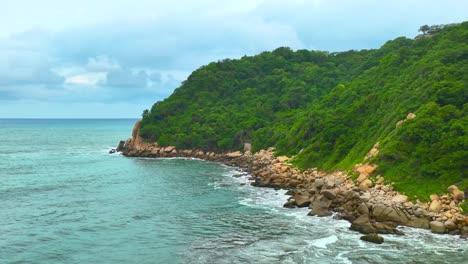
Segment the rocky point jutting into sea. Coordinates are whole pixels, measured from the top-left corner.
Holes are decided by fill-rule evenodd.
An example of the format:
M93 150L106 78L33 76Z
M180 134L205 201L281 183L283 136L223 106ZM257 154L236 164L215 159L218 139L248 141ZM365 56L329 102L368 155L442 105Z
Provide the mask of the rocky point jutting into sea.
M350 221L352 229L368 235L360 239L382 244L383 240L380 236L374 234L387 234L404 235L397 229L398 225L420 228L429 229L434 233L458 235L462 238L468 238L468 216L464 215L458 204L464 200L465 194L453 185L447 188L447 194L439 196L434 194L430 196L431 202L410 201L407 196L403 195L396 191L389 185L384 184L384 179L378 175L374 182L369 177L378 165L368 163L355 165L354 171L360 175L355 181L348 177L345 172L339 171L328 173L311 168L304 171L300 171L288 162L289 157L283 156L275 157L273 148L252 154L248 145L243 153L239 151L226 153L205 152L200 150L183 150L170 146L161 147L156 143L146 143L139 135L139 120L132 130L132 138L120 142L117 151L121 151L123 155L130 157L147 157L151 158L168 157L188 157L221 162L227 165L235 166L245 170L255 178L253 185L260 187L285 188L289 190L290 198L285 202L284 207L292 208L299 207L307 207L311 209L309 215L319 217L332 215ZM368 152L368 158L378 153L378 143Z

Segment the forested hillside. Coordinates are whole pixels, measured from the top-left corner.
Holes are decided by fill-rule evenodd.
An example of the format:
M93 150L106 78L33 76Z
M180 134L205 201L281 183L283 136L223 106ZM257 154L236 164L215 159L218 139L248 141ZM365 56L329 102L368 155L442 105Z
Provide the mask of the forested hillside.
M327 170L338 169L351 170L354 164L363 162L364 156L379 141L379 154L371 161L379 165L377 173L394 182L397 189L422 198L427 194L444 192L450 184L457 184L461 190L468 188L468 21L461 24L445 27L429 36L412 39L401 37L388 42L379 49L333 53L303 50L294 51L284 47L254 56L233 60L228 59L211 63L196 70L188 78L170 97L153 105L150 111L146 110L143 115L140 133L145 140L156 141L161 145L174 145L179 148L194 148L221 152L242 149L244 142L252 143L253 151L274 146L279 154L295 156L294 163L301 168L316 167ZM414 113L416 117L397 126L397 121L405 119L408 113Z

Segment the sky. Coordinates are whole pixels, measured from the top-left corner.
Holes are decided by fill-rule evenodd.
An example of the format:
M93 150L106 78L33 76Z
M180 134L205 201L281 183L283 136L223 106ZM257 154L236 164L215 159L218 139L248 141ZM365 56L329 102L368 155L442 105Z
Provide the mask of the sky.
M154 103L167 97L196 69L212 61L258 54L263 51L270 51L283 46L299 49L338 51L378 48L387 41L402 36L413 38L421 25L457 23L468 20L468 0L234 0L175 0L169 1L147 0L0 0L0 118L138 118L144 109L150 109Z

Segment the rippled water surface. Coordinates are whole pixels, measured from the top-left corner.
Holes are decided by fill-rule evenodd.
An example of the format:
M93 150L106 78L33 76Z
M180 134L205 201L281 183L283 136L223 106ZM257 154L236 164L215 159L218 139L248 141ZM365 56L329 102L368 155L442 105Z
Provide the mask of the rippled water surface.
M360 234L348 230L349 223L326 218L307 217L307 210L281 208L285 200L284 191L250 187L248 176L234 177L241 173L232 168L215 163L196 160L127 158L117 154L108 155L108 150L116 145L119 140L129 137L134 120L0 120L0 263L468 263L468 247L466 242L455 237L435 235L423 230L403 229L405 236L385 236L385 243L381 245L370 244L359 240Z

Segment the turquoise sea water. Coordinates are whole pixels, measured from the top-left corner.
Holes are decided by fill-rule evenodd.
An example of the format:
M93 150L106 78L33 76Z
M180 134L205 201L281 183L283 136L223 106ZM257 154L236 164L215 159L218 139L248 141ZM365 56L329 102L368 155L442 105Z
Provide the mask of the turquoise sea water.
M234 177L242 174L234 168L211 162L183 159L157 159L127 158L117 154L108 154L109 149L114 148L119 140L128 138L135 120L0 120L0 263L463 263L468 260L468 245L457 237L434 235L424 230L404 228L405 236L385 236L385 243L381 245L370 244L359 240L360 234L348 230L349 222L306 216L307 210L281 208L285 200L284 191L250 187L248 176Z

